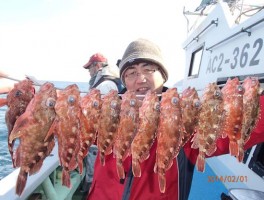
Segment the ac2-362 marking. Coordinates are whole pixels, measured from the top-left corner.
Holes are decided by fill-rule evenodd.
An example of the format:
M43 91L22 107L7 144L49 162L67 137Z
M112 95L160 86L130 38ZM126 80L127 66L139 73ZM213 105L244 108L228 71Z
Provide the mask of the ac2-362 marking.
M240 49L239 47L235 47L233 51L233 55L229 58L225 58L225 57L224 53L220 53L219 55L215 55L214 57L209 59L209 62L207 68L206 73L210 73L221 72L223 69L223 65L225 64L229 64L230 69L236 69L239 65L239 67L243 68L248 65L249 66L253 66L258 65L260 61L259 54L261 52L263 45L263 38L259 38L254 41L254 42L252 46L248 43L247 43ZM254 51L252 57L249 56L248 51L252 47Z

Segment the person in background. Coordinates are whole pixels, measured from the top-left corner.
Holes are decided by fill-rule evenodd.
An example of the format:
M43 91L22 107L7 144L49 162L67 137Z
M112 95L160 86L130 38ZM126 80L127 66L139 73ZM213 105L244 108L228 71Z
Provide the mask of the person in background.
M97 53L93 55L92 55L89 60L83 67L88 70L90 74L89 89L96 88L100 90L102 95L103 94L107 94L111 89L118 90L118 87L116 81L119 77L119 71L117 70L113 67L109 65L108 66L108 61L106 57L102 54L101 53Z
M117 67L115 70L115 68L109 65L108 66L108 61L107 59L103 54L99 53L95 53L95 54L91 56L89 60L83 67L89 71L90 76L89 87L89 91L93 88L99 89L102 95L107 93L111 90L117 90L118 92L118 88L119 72ZM81 188L83 192L88 192L90 186L93 178L94 170L94 164L98 149L96 145L92 145L89 149L88 154L84 161L86 168L86 173L83 184Z
M93 181L87 199L88 200L108 199L109 200L132 200L145 199L158 200L162 199L177 200L187 200L190 192L194 168L198 154L198 149L191 149L191 138L182 148L170 169L166 173L166 189L165 193L161 193L159 189L158 178L153 169L155 165L157 141L156 139L151 149L149 158L145 161L141 163L141 178L133 177L131 165L131 155L123 163L125 171L125 179L119 179L117 174L116 161L112 154L105 157L105 166L101 166L99 156L97 156L94 167L94 174ZM164 84L168 79L169 74L162 58L161 52L158 46L149 40L143 39L139 39L130 43L124 53L121 61L119 65L121 79L127 90L133 90L139 95L144 95L149 90L156 91L158 95L167 90ZM248 148L256 144L264 141L264 120L260 120L260 128L253 131L250 139L246 144L245 148ZM228 138L221 139L217 142L218 150L211 156L215 156L228 153ZM264 99L261 97L261 103L264 104Z

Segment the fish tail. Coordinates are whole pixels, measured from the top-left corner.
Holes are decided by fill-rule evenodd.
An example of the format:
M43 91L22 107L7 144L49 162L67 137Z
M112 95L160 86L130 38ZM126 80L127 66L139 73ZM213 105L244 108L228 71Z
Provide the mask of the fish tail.
M239 153L239 147L236 141L230 141L229 146L229 150L231 155L233 156L237 156Z
M124 179L125 177L124 168L122 163L122 159L117 159L117 172L120 179Z
M138 160L134 158L132 161L132 171L134 176L137 177L141 177L141 170L140 165Z
M213 145L212 143L209 147L209 149L207 149L206 154L206 155L210 156L215 152L217 148L215 142Z
M200 151L196 162L197 170L201 172L204 172L205 168L205 158L204 153Z
M100 152L100 162L102 166L105 166L105 154L102 152Z
M166 185L166 179L164 174L159 173L158 178L160 191L161 193L165 193Z
M69 171L64 170L66 169L63 169L62 174L62 185L67 186L65 187L71 188L70 174Z
M28 174L28 173L23 170L20 170L17 180L16 185L16 194L20 196L21 196L22 192L23 192L26 185Z

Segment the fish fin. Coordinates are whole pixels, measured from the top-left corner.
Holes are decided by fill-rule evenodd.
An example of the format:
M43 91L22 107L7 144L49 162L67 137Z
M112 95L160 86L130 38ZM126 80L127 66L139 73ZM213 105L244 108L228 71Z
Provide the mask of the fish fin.
M199 132L195 133L191 141L193 142L191 146L191 148L196 149L200 148L199 147L199 140L198 133Z
M113 152L112 147L113 146L109 146L105 151L105 155L109 155Z
M83 170L83 161L82 156L78 155L78 159L76 160L78 160L79 174L82 174Z
M0 98L0 107L2 107L6 105L7 105L7 99Z
M69 163L69 166L68 167L70 171L71 171L77 168L78 166L78 162L75 157L72 157L72 158Z
M135 159L135 157L132 161L132 171L134 176L137 177L141 177L141 171L140 164L138 160L139 159Z
M123 157L124 160L132 154L131 152L131 148L128 148L126 152L126 154L124 154L124 159Z
M117 159L117 166L116 164L117 168L117 172L118 176L120 179L124 179L125 177L124 169L122 161L122 159Z
M98 134L96 144L98 148L100 148L99 137L99 136Z
M51 142L50 141L47 147L46 156L49 156L51 153L55 145L55 142L54 137Z
M14 139L19 138L24 134L25 130L24 130L25 128L24 127L28 125L30 121L31 121L35 120L29 117L24 113L19 117L18 117L12 130L8 138L9 141L7 142L11 143Z
M13 167L16 168L20 166L21 159L20 158L20 147L21 149L20 144L13 154L12 161L13 163Z
M237 160L240 162L242 162L244 158L244 152L243 145L241 145L240 147L239 145L238 155L237 156Z
M204 153L200 151L196 162L197 170L201 172L204 172L205 168L205 158Z
M28 173L21 169L20 170L17 180L16 185L16 194L20 196L21 196L22 192L23 192L26 185L28 174Z
M7 142L11 143L15 140L13 139L19 138L23 135L24 131L22 130L15 131L14 128L9 136L9 141Z
M54 120L50 127L50 128L44 140L45 143L50 137L54 135L55 129L56 131L57 122L58 121Z
M231 155L233 156L237 156L239 152L239 147L236 141L230 141L229 146L229 150Z
M154 168L154 173L157 173L158 171L157 163L155 163Z
M31 169L30 168L29 175L37 174L35 173L39 172L40 169L43 163L43 158L39 158L41 159L36 163L35 163Z
M216 144L212 144L208 147L210 148L208 150L207 148L206 155L210 156L215 152L217 148Z
M113 147L112 153L113 151L113 158L116 158L117 156L116 157L117 153L117 149L115 145Z
M14 150L13 149L14 145L14 141L10 142L8 140L8 148L12 161L14 169L15 167L15 162L14 157L16 156Z
M78 154L80 150L80 146L79 144L80 142L77 138L77 140L74 152L73 152L71 160L69 162L69 167L68 165L69 171L71 171L77 168L78 166Z
M165 193L166 185L166 180L165 175L164 175L160 173L159 172L158 178L160 191L161 193Z
M168 167L165 169L167 170L171 168L173 164L173 158L169 163Z
M71 172L64 170L66 169L63 169L62 174L62 185L67 186L65 187L71 188L70 173Z
M227 137L227 133L226 132L222 132L222 138L226 138Z
M139 160L141 162L142 162L148 159L150 155L148 150L147 152L143 153Z
M100 153L100 162L102 166L105 166L105 154L101 152Z
M15 122L14 126L9 136L9 140L11 143L10 139L11 137L13 141L14 139L19 137L24 133L23 128L24 130L27 125L28 127L29 122L36 121L33 118L26 114L26 112L24 113L18 117L16 121Z

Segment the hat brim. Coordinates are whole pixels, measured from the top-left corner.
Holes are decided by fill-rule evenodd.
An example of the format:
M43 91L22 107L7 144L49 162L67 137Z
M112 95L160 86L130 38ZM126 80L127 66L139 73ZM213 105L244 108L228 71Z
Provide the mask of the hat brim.
M140 58L132 59L123 63L121 63L121 66L120 75L122 83L125 85L124 74L126 70L127 70L129 66L136 64L142 63L143 62L155 64L159 67L160 71L163 76L165 80L165 83L168 79L168 73L166 69L165 68L162 63L157 60L151 58L147 58L148 57L144 58Z
M88 69L89 69L92 63L90 60L89 62L84 65L83 68Z

